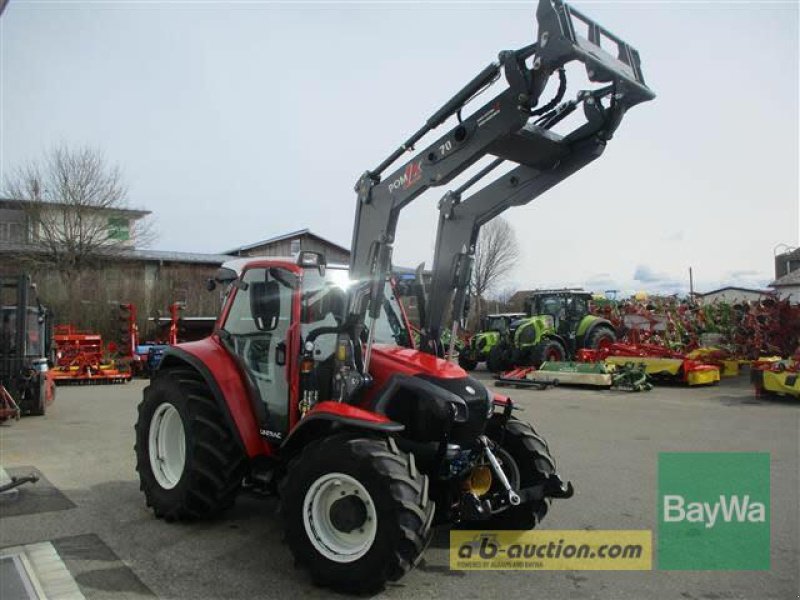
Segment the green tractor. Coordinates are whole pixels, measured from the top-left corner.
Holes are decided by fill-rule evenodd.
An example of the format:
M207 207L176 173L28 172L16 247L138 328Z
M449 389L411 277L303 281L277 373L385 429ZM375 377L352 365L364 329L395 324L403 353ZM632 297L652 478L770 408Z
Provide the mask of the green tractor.
M535 292L525 301L526 317L511 323L509 334L492 348L487 359L487 366L491 372L500 372L515 366L538 366L547 361L554 362L571 360L579 349L585 348L596 349L613 344L617 338L615 329L610 321L589 313L589 303L591 296L590 292L571 290L543 290Z
M477 367L478 363L487 361L491 350L502 340L507 338L513 322L526 317L525 313L504 313L489 315L482 320L480 331L471 337L466 345L459 353L459 366L468 371L472 371Z

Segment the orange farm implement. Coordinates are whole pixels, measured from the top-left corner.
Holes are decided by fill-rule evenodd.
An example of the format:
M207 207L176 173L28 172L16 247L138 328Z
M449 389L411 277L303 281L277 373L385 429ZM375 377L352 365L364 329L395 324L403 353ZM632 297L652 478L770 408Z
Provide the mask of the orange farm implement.
M60 325L55 327L54 341L56 348L56 364L53 370L53 377L57 384L68 383L82 384L87 383L124 383L131 379L131 372L127 369L118 368L114 360L107 358L103 348L102 336L98 334L80 331L72 325Z

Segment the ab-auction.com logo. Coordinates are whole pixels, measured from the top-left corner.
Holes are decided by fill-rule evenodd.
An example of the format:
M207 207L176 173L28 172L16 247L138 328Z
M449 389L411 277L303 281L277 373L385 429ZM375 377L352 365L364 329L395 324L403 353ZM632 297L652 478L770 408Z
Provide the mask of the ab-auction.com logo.
M770 566L770 461L768 453L662 453L659 457L659 498L658 565L661 570L768 570Z

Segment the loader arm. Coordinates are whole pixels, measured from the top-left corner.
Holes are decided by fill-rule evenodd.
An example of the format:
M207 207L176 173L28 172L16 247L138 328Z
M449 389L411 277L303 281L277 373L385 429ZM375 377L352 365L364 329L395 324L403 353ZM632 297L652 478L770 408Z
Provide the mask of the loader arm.
M592 91L581 91L576 99L563 104L522 129L515 137L517 143L500 145L491 153L498 157L458 189L450 191L441 199L431 282L423 313L420 349L440 356L445 354L440 342L445 318L451 308L451 353L458 323L462 318L473 266L475 249L482 226L511 207L525 205L601 156L628 108L655 96L644 85L638 55L632 48L567 5L562 5L563 10L548 11L541 2L539 7L540 43L542 38L542 27L556 27L567 34L555 42L554 56L572 55L564 39L573 40L572 52L583 61L587 56L598 58L599 63L587 62L588 77L594 81L611 82L611 86ZM582 104L586 122L564 137L549 130ZM463 198L465 192L505 162L517 163L516 167L467 198ZM602 35L620 43L619 56L630 58L630 62L620 62L595 45ZM589 39L583 39L575 35L571 21L576 17L588 27ZM607 97L608 106L602 105Z
M497 61L486 67L427 120L425 124L377 167L364 173L356 184L357 203L351 251L350 276L356 282L349 290L348 317L342 329L340 345L346 336L353 350L353 363L363 380L350 388L345 396L350 397L370 382L368 372L374 327L370 326L379 315L383 300L384 283L391 269L391 257L398 217L402 209L430 188L445 185L486 155L519 163L521 190L541 188L537 195L578 168L558 167L559 161L582 162L571 155L571 151L604 131L609 138L628 106L654 98L642 79L637 52L623 42L570 8L560 0L540 0L537 15L539 29L537 42L518 50L501 52ZM555 108L564 93L566 82L563 65L574 60L584 61L590 81L610 83L601 90L583 96L576 102ZM532 117L538 117L543 128L551 127L582 103L601 105L586 114L590 121L565 138L556 140L526 126ZM386 171L427 134L453 116L459 120L450 130L384 177ZM463 106L501 77L505 76L506 88L465 118L460 117ZM542 106L538 102L550 77L557 72L561 81L556 99ZM458 254L469 254L468 245L451 255L445 255L454 245L449 242L436 246L439 263L448 262ZM591 41L601 34L618 45L617 58L606 53ZM573 25L574 15L589 26L587 40L576 35ZM523 204L529 201L527 192L513 194L509 202ZM369 333L363 358L361 354L361 334L366 325ZM610 107L602 108L601 101L610 98ZM493 216L475 217L481 224ZM547 174L554 168L559 175ZM504 178L498 185L509 185Z

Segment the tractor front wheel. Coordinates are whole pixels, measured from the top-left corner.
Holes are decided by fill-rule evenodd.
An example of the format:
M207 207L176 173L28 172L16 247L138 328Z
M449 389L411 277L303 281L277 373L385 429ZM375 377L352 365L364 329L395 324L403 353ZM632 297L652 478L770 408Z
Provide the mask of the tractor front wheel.
M540 343L533 347L531 354L531 360L533 365L538 368L543 362L561 362L566 360L566 351L563 345L557 339L543 339Z
M460 353L458 359L459 366L466 371L473 371L477 366L478 362L469 356L463 353Z
M529 423L511 418L503 428L501 416L495 415L487 425L487 436L500 446L494 451L513 488L522 489L539 484L556 472L555 462L543 437L537 433ZM483 523L482 527L489 529L510 530L525 530L532 529L541 522L548 511L550 499L542 499L517 506L511 506Z
M512 367L510 356L510 349L504 344L500 343L495 345L489 352L486 363L489 371L493 373L497 373L505 371Z
M246 469L245 456L233 435L227 428L212 393L200 374L190 368L180 369L175 368L159 372L144 393L144 398L138 408L135 450L141 489L145 495L147 505L153 508L155 515L168 521L209 518L232 505L241 485Z
M281 513L285 528L286 540L298 564L308 567L316 584L349 593L371 593L382 589L386 582L399 579L417 563L430 539L435 504L428 499L428 478L417 470L413 456L400 451L392 438L360 437L355 434L340 434L311 442L289 463L286 476L281 486Z

